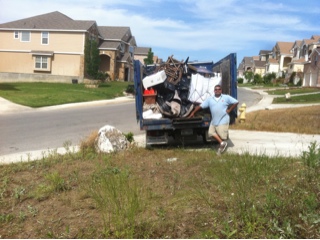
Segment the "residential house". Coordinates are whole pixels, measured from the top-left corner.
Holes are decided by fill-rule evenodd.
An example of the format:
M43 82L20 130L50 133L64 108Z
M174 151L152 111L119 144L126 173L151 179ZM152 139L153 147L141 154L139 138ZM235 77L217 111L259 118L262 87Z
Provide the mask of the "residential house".
M144 64L144 59L148 57L148 54L151 49L152 48L146 47L135 47L134 52L134 59L137 60L138 60L142 63L140 64Z
M276 45L273 47L272 52L272 56L269 56L269 58L266 63L266 73L272 73L272 72L276 73L278 77L281 77L288 72L288 64L291 62L293 54L292 54L291 50L294 43L292 42L276 42Z
M156 64L163 64L164 63L163 59L158 57L159 56L154 55L153 58L153 62Z
M0 24L0 76L1 81L10 81L14 80L21 81L39 81L43 80L52 81L70 81L74 78L84 78L84 44L87 37L97 38L99 35L97 25L95 21L82 21L74 20L59 12L50 13L24 19L2 24Z
M302 56L301 46L302 41L300 40L296 40L293 45L291 51L291 52L293 55L292 59L290 63L288 63L288 70L285 77L285 82L289 82L291 77L293 73L296 73L294 77L293 83L296 84L298 83L303 74L303 69L305 60L305 56Z
M291 61L288 65L288 70L285 78L286 78L285 82L289 82L291 77L293 73L295 73L293 81L294 84L297 84L302 77L303 73L304 64L306 60L305 61L305 56L302 56L301 46L303 41L299 40L296 40L291 50L291 51L293 54L293 56Z
M99 47L101 62L100 66L100 70L109 74L111 80L116 80L133 81L134 74L133 73L133 62L134 48L136 47L136 43L135 39L132 35L129 27L118 27L106 26L98 27L101 38L102 38Z
M136 46L134 50L134 59L137 60L138 60L142 63L140 64L144 64L144 59L148 57L148 54L151 49L152 52L152 49L148 47L140 47ZM163 62L161 58L157 58L159 57L155 55L153 57L153 63L158 64L162 64Z
M57 11L11 22L0 24L0 81L37 81L60 82L70 82L75 79L82 83L85 78L85 44L87 39L98 41L101 61L100 70L108 73L112 80L118 80L133 81L133 49L136 45L134 37L132 35L129 27L98 27L96 21L75 20Z
M247 81L245 78L244 73L247 71L253 71L254 67L254 58L252 57L244 57L240 63L237 70L237 78L244 78L244 82L248 82Z
M237 78L244 78L244 65L243 61L241 62L240 63L237 69Z
M260 50L259 54L259 58L258 60L254 60L254 73L257 74L261 74L259 75L264 76L266 72L266 65L267 61L271 58L272 54L272 51L268 50Z
M308 60L311 53L319 44L320 37L318 36L313 36L309 39L297 40L294 44L291 51L293 52L293 57L291 63L289 63L289 67L288 72L286 76L286 82L289 82L290 78L292 78L293 84L296 84L303 79L304 71L305 64L308 64Z
M250 70L256 73L264 74L261 69L264 61L265 61L265 73L276 73L280 77L285 76L285 82L289 82L291 79L293 84L296 84L303 79L302 86L319 86L319 75L318 64L320 41L320 35L314 35L309 39L297 40L294 42L277 42L272 51L264 50L259 51L259 62L253 57L245 57L238 67L238 77L243 76L244 71Z
M265 61L261 61L260 58L260 56L255 56L251 57L244 57L237 70L237 77L239 78L243 78L246 71L251 71L255 74L257 74L264 75L265 71Z
M259 53L259 60L262 61L263 61L267 62L270 57L271 59L272 55L272 51L270 50L260 50Z
M265 69L266 61L256 60L254 60L254 65L253 70L254 74L260 74L262 76L266 75L265 74Z
M288 69L288 65L291 61L293 56L293 54L291 51L294 42L277 42L273 49L273 58L277 60L279 65L278 73L286 73Z
M314 35L309 39L305 39L301 41L300 52L301 50L300 57L302 57L304 56L306 61L308 61L309 56L313 50L314 49L319 45L320 37L320 36Z
M266 73L278 73L279 67L279 65L278 60L271 58L269 58L266 64Z
M253 57L244 57L242 62L244 71L253 71L254 64L254 60Z
M304 77L302 86L307 87L320 87L320 44L318 47L313 49L309 57L309 59L310 61L304 65Z

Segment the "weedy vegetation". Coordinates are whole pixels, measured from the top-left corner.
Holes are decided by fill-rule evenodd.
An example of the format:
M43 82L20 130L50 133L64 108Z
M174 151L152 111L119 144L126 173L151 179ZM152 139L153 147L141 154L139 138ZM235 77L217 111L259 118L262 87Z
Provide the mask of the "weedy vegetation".
M0 166L0 234L1 238L320 238L320 148L317 142L310 143L308 151L302 153L300 158L268 157L263 154L251 155L247 153L218 155L211 149L196 151L184 148L139 148L133 143L129 150L108 154L95 152L95 132L82 141L81 150L75 153L70 150L65 156L55 153L37 161L4 165Z

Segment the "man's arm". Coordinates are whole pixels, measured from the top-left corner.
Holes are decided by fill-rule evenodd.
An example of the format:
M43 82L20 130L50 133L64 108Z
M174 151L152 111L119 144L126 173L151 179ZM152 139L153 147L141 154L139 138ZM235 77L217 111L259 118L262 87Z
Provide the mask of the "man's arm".
M236 108L239 102L232 104L227 110L226 112L229 114L232 110Z
M192 111L188 117L189 118L193 117L195 113L201 109L202 109L200 105L198 105L198 107L197 105L193 111Z

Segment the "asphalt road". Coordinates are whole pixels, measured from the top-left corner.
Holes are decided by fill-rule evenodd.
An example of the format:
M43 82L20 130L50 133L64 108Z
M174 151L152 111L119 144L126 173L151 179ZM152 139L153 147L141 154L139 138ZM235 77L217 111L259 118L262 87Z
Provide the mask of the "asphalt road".
M0 155L4 155L36 150L43 149L49 149L63 147L64 143L69 142L73 145L77 145L92 132L97 130L106 125L112 125L124 133L131 132L136 135L145 133L139 129L139 123L137 123L135 113L135 104L132 100L131 102L126 102L107 104L102 104L62 108L21 112L6 114L0 116ZM238 98L240 105L245 102L248 107L254 105L260 101L261 97L259 93L253 92L242 88L238 88Z
M1 115L0 122L0 155L43 149L62 147L65 142L69 141L74 145L78 145L82 139L90 135L91 132L98 130L105 125L111 125L117 128L124 133L131 132L137 135L140 131L135 119L135 115L134 102L123 103L82 107L69 108L65 109L58 109L47 111L40 111Z

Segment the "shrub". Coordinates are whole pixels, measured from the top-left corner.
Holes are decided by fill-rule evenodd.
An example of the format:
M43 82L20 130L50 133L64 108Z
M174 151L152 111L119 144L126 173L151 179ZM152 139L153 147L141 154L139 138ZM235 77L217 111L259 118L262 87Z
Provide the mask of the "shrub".
M100 80L103 82L104 82L109 78L109 74L104 72L98 71L100 72L97 72L96 76L95 74L95 79Z
M265 84L269 84L276 78L276 74L274 73L267 73L267 74L263 76L264 85Z
M307 167L315 169L320 169L320 146L316 143L318 142L312 142L309 146L309 151L304 151L302 155L302 158L303 162Z
M253 84L260 84L264 81L263 80L260 74L256 74L254 75Z
M132 143L134 140L134 134L132 132L128 132L130 133L124 134L124 135L129 142Z
M243 84L244 80L243 78L238 78L237 81L239 84Z
M134 86L135 85L131 84L129 85L128 85L126 89L126 93L134 94Z

